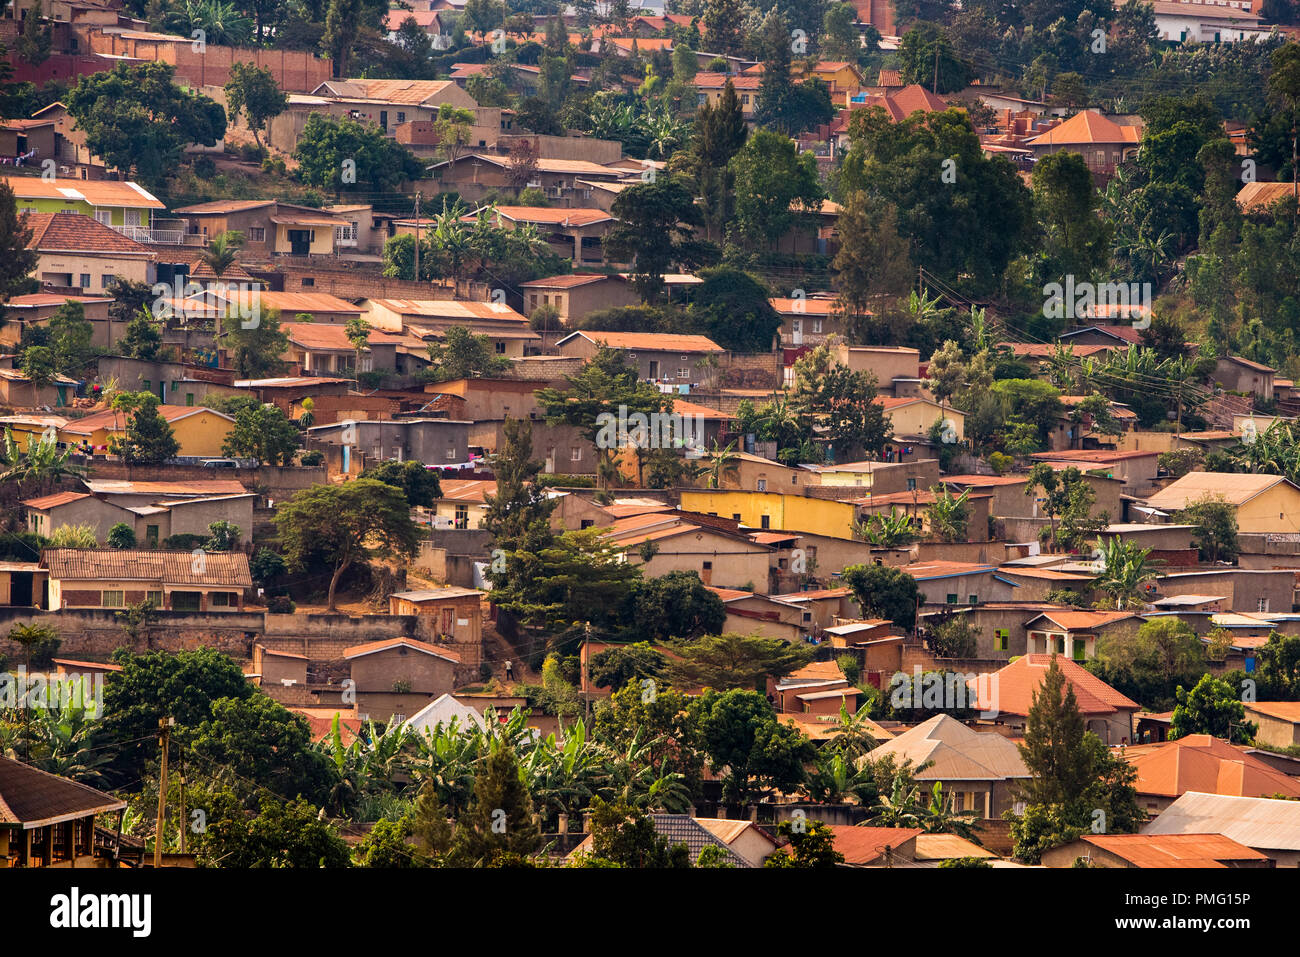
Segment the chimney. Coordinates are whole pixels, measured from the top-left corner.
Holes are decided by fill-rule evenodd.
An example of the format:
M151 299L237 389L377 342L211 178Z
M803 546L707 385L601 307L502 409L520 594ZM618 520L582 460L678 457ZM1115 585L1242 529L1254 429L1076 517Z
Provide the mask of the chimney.
M568 814L562 812L558 814L558 833L561 835L567 835L568 831Z
M696 807L692 804L688 809L688 813L690 818L696 818L698 811Z

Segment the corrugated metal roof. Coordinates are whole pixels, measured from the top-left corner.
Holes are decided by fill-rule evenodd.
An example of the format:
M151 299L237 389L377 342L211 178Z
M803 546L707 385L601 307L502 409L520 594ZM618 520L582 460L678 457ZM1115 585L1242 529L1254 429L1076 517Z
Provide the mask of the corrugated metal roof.
M0 757L0 823L23 825L30 828L75 818L122 809L126 806L124 801L74 781L51 774L14 760Z
M251 587L252 583L247 555L242 552L204 552L202 563L190 551L162 551L135 549L84 549L59 548L44 550L41 563L50 571L51 580L86 580L157 581L169 584L224 585L235 587Z
M1249 847L1259 849L1300 851L1300 802L1261 798L1231 796L1189 791L1180 797L1157 817L1142 828L1142 834L1195 834L1216 833L1225 835Z

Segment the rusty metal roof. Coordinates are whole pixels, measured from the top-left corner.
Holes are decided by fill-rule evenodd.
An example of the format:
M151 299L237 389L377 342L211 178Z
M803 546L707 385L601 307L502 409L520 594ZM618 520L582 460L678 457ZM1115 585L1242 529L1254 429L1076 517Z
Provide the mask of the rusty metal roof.
M224 585L235 587L252 587L248 556L242 552L204 552L202 559L188 551L162 551L135 549L87 549L57 548L45 550L41 563L50 571L50 578L58 580L96 580L157 581L169 584Z

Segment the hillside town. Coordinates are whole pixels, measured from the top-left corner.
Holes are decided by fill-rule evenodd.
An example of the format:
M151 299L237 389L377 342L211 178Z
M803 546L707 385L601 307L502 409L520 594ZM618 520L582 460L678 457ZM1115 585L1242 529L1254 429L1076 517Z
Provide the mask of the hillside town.
M1294 0L646 0L9 0L0 34L0 867L29 869L666 868L1255 869L1300 867L1300 5ZM75 886L51 925L78 926Z

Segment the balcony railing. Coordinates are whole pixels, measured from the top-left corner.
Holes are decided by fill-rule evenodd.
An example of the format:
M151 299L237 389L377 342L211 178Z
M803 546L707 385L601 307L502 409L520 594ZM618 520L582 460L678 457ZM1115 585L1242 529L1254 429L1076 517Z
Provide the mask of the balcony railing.
M137 242L144 243L175 245L201 245L202 235L188 234L183 229L161 229L129 225L111 225L110 228Z

